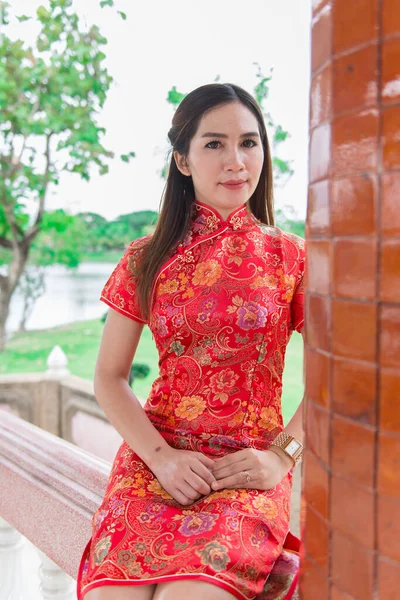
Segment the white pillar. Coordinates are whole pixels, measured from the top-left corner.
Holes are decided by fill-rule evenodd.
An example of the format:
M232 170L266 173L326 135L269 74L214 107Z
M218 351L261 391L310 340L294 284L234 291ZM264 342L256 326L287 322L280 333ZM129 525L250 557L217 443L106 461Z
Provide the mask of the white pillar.
M70 373L67 367L68 365L68 358L59 345L56 345L52 350L47 360L47 364L48 368L45 375L49 378L60 378L70 374Z
M0 516L0 597L9 600L21 600L21 574L22 564L21 555L25 540L21 534Z
M40 586L40 590L43 600L75 600L76 596L76 582L57 565L43 553L38 550L42 563L39 569Z

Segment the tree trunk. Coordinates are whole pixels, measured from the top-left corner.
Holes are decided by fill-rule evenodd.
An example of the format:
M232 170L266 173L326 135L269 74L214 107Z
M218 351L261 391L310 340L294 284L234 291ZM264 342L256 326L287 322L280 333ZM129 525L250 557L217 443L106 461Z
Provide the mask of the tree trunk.
M3 283L1 280L0 285L0 352L3 352L5 350L6 342L6 334L5 327L9 312L9 307L11 298L3 289Z
M30 310L32 306L32 302L30 302L30 300L26 295L24 298L24 302L23 311L18 329L19 333L25 333L26 331L26 322L30 315L32 311Z
M29 247L25 248L24 246L18 245L14 250L13 257L9 267L7 276L0 275L0 352L4 352L6 345L6 322L9 315L10 302L13 294L18 284L20 278L24 270L28 259L29 251Z

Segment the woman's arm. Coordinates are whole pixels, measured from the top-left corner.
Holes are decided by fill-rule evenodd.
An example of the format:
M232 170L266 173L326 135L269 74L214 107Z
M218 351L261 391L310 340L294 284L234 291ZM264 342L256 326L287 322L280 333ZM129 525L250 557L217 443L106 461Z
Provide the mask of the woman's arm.
M110 422L128 444L149 467L155 458L157 448L164 449L168 446L164 439L151 423L128 383L129 373L143 328L143 324L128 318L111 309L110 309L107 316L95 369L94 382L94 388L96 399L106 414Z
M148 418L139 401L129 386L128 379L131 366L143 329L143 325L110 309L106 320L95 370L94 387L96 397L110 422L136 454L143 460L155 475L163 487L180 503L184 505L189 504L202 495L210 493L210 485L214 478L209 469L214 465L214 461L198 452L173 449L164 439Z

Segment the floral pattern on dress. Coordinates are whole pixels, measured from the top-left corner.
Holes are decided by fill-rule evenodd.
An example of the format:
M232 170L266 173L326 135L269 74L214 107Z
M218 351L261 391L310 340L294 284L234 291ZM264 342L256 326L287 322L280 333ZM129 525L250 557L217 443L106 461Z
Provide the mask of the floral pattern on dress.
M172 447L202 452L211 457L218 457L247 447L266 450L283 427L281 408L282 378L286 348L293 330L301 331L304 323L304 292L305 244L302 238L262 224L242 205L225 221L211 208L197 201L194 205L190 230L175 252L160 269L153 286L149 324L159 353L159 375L153 383L144 408L149 419ZM82 558L78 592L114 581L153 582L200 576L227 589L238 598L264 600L284 598L295 579L298 562L286 549L290 514L291 472L271 490L222 490L201 498L189 507L182 507L164 490L138 455L123 441L115 459L103 501L93 518L93 533ZM112 308L144 324L135 293L135 273L147 236L131 243L103 289L101 299Z

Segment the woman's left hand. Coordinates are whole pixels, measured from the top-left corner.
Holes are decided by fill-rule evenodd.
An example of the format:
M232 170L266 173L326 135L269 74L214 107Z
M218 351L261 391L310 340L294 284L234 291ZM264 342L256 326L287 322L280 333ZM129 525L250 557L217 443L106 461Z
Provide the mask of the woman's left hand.
M282 452L277 453L273 450L260 451L255 449L244 449L225 456L219 459L215 459L215 464L212 469L212 473L216 480L211 486L214 491L224 489L234 489L243 488L250 489L267 490L276 486L287 474L293 467L293 461Z

